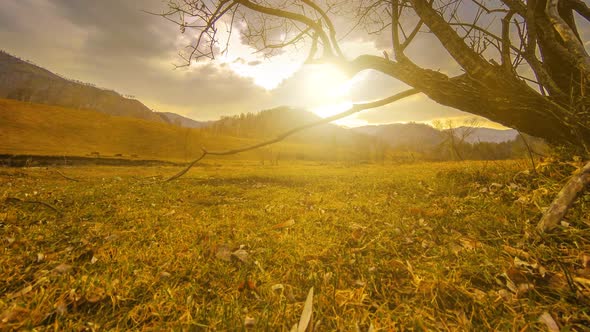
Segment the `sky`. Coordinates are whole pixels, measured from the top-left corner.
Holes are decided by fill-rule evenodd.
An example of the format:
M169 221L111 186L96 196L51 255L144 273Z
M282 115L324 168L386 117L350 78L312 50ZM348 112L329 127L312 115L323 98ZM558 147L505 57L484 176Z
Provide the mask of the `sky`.
M164 12L167 0L0 0L0 44L3 50L66 77L94 84L134 96L154 111L173 112L197 120L214 120L222 116L263 110L285 105L310 110L321 116L327 116L344 110L354 102L360 102L385 97L405 88L394 79L375 72L363 72L350 79L329 65L302 65L307 50L289 51L267 60L248 46L242 44L238 35L234 34L228 55L212 62L202 61L186 68L175 68L175 64L184 63L177 53L191 42L194 33L189 30L182 34L177 26L161 18L144 12ZM439 119L453 119L459 122L473 116L438 104L419 94L393 104L358 114L338 123L347 126L404 122L428 122ZM450 68L451 60L440 48L435 40L424 35L408 51L415 62L434 68ZM378 41L352 37L341 45L348 58L365 53L381 54ZM482 126L494 127L499 125L483 121Z

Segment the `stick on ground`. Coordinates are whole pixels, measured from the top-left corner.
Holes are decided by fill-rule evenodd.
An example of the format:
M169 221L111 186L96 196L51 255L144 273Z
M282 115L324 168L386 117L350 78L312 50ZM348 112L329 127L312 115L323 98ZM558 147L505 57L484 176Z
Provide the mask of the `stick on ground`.
M537 226L538 231L542 233L549 231L557 226L563 218L576 199L587 186L590 185L590 161L585 166L580 169L580 171L573 175L561 190L553 201L548 209L544 214Z
M14 197L7 197L4 202L11 203L19 203L32 204L41 205L46 207L52 210L58 214L62 214L61 213L57 208L50 204L45 202L40 201L24 200Z

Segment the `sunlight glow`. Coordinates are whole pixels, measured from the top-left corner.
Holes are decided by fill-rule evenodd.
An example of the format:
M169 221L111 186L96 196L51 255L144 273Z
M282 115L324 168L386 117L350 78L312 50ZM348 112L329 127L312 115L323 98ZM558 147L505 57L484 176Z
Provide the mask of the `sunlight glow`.
M306 94L313 96L321 96L324 98L329 99L343 97L347 96L352 85L352 81L347 78L345 74L333 65L314 65L306 76Z
M312 112L321 117L324 118L343 112L351 108L353 103L349 102L342 102L344 103L335 104L331 104L319 106L311 109Z

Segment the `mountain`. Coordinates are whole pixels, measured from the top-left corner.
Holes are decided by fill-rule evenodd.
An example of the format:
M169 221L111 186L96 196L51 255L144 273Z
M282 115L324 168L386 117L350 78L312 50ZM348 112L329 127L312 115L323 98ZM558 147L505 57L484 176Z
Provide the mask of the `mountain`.
M477 128L463 127L459 127L454 130L460 135L467 130L471 130L473 132L464 140L469 143L487 142L494 143L499 143L506 142L514 140L518 137L518 132L513 129L502 130L487 128Z
M436 129L428 125L416 123L409 123L405 124L395 123L397 124L375 125L352 128L352 130L356 132L378 137L393 148L406 147L418 147L421 149L429 148L441 143L444 139L444 135Z
M165 122L162 118L140 102L134 99L126 98L114 91L97 88L93 85L66 79L45 69L4 52L0 51L0 98L5 98L28 102L59 106L74 109L84 109L97 111L111 115L132 117L157 122Z
M393 124L368 126L353 128L355 131L378 137L394 147L416 147L425 148L434 146L441 143L445 138L444 133L426 124L411 123L405 124ZM464 132L471 131L471 133L466 137L465 142L470 143L486 142L493 143L499 143L512 141L516 139L518 135L517 131L512 129L502 130L487 128L459 127L454 129L455 135L461 137Z
M155 112L159 115L168 123L187 128L202 128L210 125L215 121L198 121L179 115L175 113L167 112Z
M313 113L305 110L281 106L271 109L265 110L255 113L247 113L234 116L226 116L215 122L211 123L209 127L215 132L238 137L260 138L261 139L273 137L300 126L315 122L322 118ZM363 133L358 133L342 127L332 124L323 124L299 132L288 138L288 140L312 143L328 143L337 145L341 144L345 145L369 140L369 137Z

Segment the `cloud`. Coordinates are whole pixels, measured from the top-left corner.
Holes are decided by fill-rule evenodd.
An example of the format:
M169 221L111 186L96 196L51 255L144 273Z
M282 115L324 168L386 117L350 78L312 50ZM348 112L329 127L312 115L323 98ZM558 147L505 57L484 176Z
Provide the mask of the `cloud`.
M182 62L176 52L189 41L188 36L180 35L176 26L160 17L150 15L142 11L162 12L165 8L161 0L110 0L90 1L68 0L0 0L0 41L8 51L20 57L31 60L43 67L68 77L94 83L100 86L135 96L149 106L161 111L178 111L198 119L217 119L221 115L255 111L271 105L268 92L254 84L252 79L241 77L224 65L216 63L202 63L187 69L173 70L174 65ZM35 18L33 23L26 18Z
M281 105L314 108L329 100L335 103L367 101L385 97L408 87L391 77L372 71L361 72L348 87L350 94L323 98L322 93L333 94L332 85L339 85L337 80L318 82L316 69L312 66L305 66L298 71L296 69L307 55L308 43L269 60L240 43L241 37L235 33L231 51L234 58L225 60L230 64L202 62L189 68L173 70L173 64L183 63L176 53L194 40L194 31L188 30L181 35L177 26L159 17L147 14L141 11L161 12L166 9L166 1L158 0L0 0L0 43L5 50L65 76L89 82L135 96L148 105L161 111L174 111L199 119L215 119L222 115L256 111ZM436 118L463 116L464 113L436 104L425 97L416 97L358 115L357 118L370 123L382 123L414 121L429 121ZM408 56L419 65L452 75L460 73L460 69L433 35L421 32L407 51ZM389 33L369 35L363 27L359 27L342 42L341 47L349 58L368 53L379 55L391 45ZM352 8L334 21L340 38L357 23L352 18L360 12ZM278 26L271 34L278 40L284 38L282 26ZM587 24L580 28L587 46L590 28ZM410 30L414 22L409 19L406 30Z

